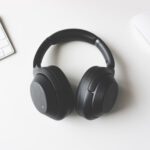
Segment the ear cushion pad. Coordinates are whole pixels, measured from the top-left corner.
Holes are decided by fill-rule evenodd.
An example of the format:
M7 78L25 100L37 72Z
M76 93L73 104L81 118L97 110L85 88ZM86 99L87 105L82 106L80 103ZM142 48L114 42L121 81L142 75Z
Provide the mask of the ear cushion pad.
M94 96L94 92L96 88L101 81L106 76L112 76L113 78L113 73L107 68L103 67L99 67L95 66L95 67L90 68L83 76L79 85L78 88L76 97L77 97L76 109L77 111L80 115L84 116L89 119L93 117L92 112L93 107L92 106L92 100ZM98 93L102 95L99 95L99 100L101 96L102 97L103 92L102 94L103 89Z
M65 100L66 100L66 105L63 100L61 101L63 106L69 109L68 110L69 112L67 113L71 112L74 106L74 95L70 84L67 78L60 68L59 68L56 66L51 66L48 68L49 72L51 72L53 74L56 79L58 83L58 88L62 89L60 90L60 94L63 96L61 98Z
M38 73L42 73L43 74L47 77L49 81L52 85L57 96L55 97L57 98L56 101L58 101L58 109L57 114L58 118L62 119L63 118L72 111L74 104L74 99L73 92L69 83L66 77L62 71L58 67L54 66L49 66L51 67L44 67L39 71L38 72ZM47 101L49 101L48 99Z
M92 67L86 71L81 80L78 87L76 95L77 100L76 107L77 111L79 114L82 113L82 106L84 102L83 101L85 95L84 94L85 91L87 91L90 85L91 81L95 79L96 76L101 76L103 73L105 69L106 68L95 66L93 67Z
M70 113L72 111L74 104L74 99L73 92L70 85L68 80L62 71L56 66L52 66L48 67L49 74L50 72L54 77L55 79L56 77L56 90L57 88L60 95L60 106L61 104L60 108L61 110L61 108L67 111L66 113Z
M114 78L110 75L105 75L107 76L102 77L100 81L97 85L95 90L93 94L92 105L92 112L93 118L97 118L98 117L102 114L110 111L114 105L115 102L118 94L118 85Z

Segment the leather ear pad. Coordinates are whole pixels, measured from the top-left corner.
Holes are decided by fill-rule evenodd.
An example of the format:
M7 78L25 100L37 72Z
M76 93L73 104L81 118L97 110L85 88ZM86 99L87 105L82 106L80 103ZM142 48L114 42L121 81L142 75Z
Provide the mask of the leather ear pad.
M110 75L106 75L105 77L101 77L103 78L98 83L95 90L93 94L92 103L92 110L93 118L96 118L100 116L101 114L106 113L110 111L114 105L115 102L117 98L118 92L118 85L114 78Z
M44 80L48 81L46 83L48 85L50 85L45 87L45 83L44 86L43 84L44 79L43 78L40 84L41 88L42 86L42 91L46 93L42 94L46 97L47 109L45 112L45 114L53 118L54 119L58 120L62 119L68 114L72 111L74 104L74 98L72 90L70 85L67 79L64 74L58 67L54 66L49 66L51 67L44 67L34 71L34 73L36 76L40 74L41 75L43 75L46 79ZM48 106L48 104L55 104L54 108L53 110L53 106ZM36 80L35 82L37 82ZM54 96L51 96L52 95Z
M62 104L61 107L62 108L67 109L68 114L69 113L73 110L74 106L74 95L70 84L67 78L60 68L59 68L56 66L50 66L49 68L48 66L48 71L53 74L54 77L56 78L58 85L56 83L56 89L58 86L58 90L60 87L60 96L61 100L60 103Z
M103 99L105 95L105 88L108 89L110 89L111 88L107 88L113 83L111 82L108 83L106 82L110 80L107 78L111 77L111 81L115 82L116 83L114 79L113 80L113 75L112 71L107 68L103 67L99 67L95 66L95 67L90 68L83 76L79 85L78 88L76 97L77 97L76 109L79 114L87 118L88 119L93 119L97 117L104 112L102 105L103 105ZM115 96L117 90L115 92L114 90ZM117 88L116 85L115 88ZM99 104L98 106L96 105ZM105 79L106 77L106 81ZM108 90L110 91L112 90ZM95 100L96 98L96 102Z

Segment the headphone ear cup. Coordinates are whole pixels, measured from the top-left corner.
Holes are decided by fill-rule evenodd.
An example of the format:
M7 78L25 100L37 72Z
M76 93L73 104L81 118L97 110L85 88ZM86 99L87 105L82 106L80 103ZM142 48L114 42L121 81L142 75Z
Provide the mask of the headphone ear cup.
M31 85L31 96L36 107L39 111L49 116L54 119L58 120L62 119L72 111L74 104L74 98L72 90L68 81L64 74L58 67L54 66L49 66L51 67L46 67L38 69L39 70L34 71L35 75L35 77ZM38 107L42 104L40 103L44 103L45 105L45 109L44 111L40 111L42 110Z
M76 96L77 101L76 102L76 110L81 116L85 116L84 107L85 107L86 99L87 97L89 100L89 97L93 97L93 94L89 93L89 90L88 89L92 80L96 77L94 76L99 76L99 75L102 71L104 68L96 66L92 67L85 72L81 80L77 89ZM87 110L90 112L92 111L91 109L93 108L89 107Z
M63 108L67 110L66 114L67 112L67 114L71 113L74 108L74 96L73 91L69 82L67 78L63 72L59 67L55 66L52 66L48 67L49 72L51 72L53 74L57 81L58 87L59 89L60 87L59 93L60 91L60 98L61 98L60 102L62 106L61 108Z
M93 118L97 118L98 117L104 113L106 113L110 111L114 105L117 98L118 92L118 85L116 81L113 76L109 75L105 75L107 76L102 77L99 81L93 93L92 104Z
M116 81L114 80L112 71L107 68L103 67L98 67L96 66L91 68L84 74L78 87L77 94L77 98L76 109L78 113L88 119L93 119L98 117L103 113L111 109L107 107L109 103L111 106L108 107L113 107L112 106L111 103L111 101L115 101L117 93L117 89L118 89ZM114 98L112 97L114 93ZM109 95L109 94L111 94L110 98Z

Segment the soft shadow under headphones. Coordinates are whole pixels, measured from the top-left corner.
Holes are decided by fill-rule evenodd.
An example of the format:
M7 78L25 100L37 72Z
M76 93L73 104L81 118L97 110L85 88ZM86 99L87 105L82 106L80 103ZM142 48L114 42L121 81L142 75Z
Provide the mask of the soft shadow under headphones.
M30 89L33 102L38 111L42 113L47 115L56 120L60 120L70 113L74 108L78 113L79 115L83 116L88 119L94 119L98 117L104 113L109 112L113 106L116 100L118 92L118 86L116 81L114 78L114 69L115 65L113 57L109 49L106 45L100 38L93 34L87 31L79 29L67 29L55 33L46 39L41 45L37 51L34 60L33 65L34 71L34 80L32 81ZM66 77L58 66L41 67L41 63L44 55L48 48L53 45L65 42L73 41L75 40L79 41L84 41L94 45L101 51L106 61L107 67L100 67L96 66L92 67L86 71L81 80L77 89L76 96L74 97L71 87Z

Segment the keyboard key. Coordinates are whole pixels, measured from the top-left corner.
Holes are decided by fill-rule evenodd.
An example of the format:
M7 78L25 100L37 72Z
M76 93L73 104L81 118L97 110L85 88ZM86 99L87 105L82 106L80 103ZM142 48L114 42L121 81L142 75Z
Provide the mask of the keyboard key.
M5 47L9 45L8 41L5 39L1 40L0 41L0 48L1 48Z
M0 49L0 59L4 57L4 54L2 49Z
M12 47L10 46L9 46L2 48L3 51L5 56L6 56L10 54L12 54Z
M2 25L0 25L0 40L4 39L5 37L4 30L3 32Z

